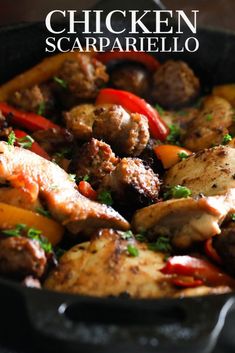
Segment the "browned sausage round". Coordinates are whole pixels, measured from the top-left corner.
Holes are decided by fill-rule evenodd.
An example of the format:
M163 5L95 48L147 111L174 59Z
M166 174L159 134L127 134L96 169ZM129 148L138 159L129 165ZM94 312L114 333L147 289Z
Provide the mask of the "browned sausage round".
M185 62L181 61L168 60L161 66L159 68L154 75L153 80L153 91L152 95L154 100L158 103L164 107L169 108L178 108L188 104L198 95L200 86L199 81L190 67Z

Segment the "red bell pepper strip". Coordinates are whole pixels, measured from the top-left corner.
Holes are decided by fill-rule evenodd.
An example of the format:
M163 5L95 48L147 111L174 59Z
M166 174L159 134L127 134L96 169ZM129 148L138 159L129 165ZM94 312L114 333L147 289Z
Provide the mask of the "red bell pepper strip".
M122 60L125 61L130 61L140 63L144 65L148 70L152 72L156 71L159 67L160 65L159 61L149 54L144 52L139 52L131 51L123 52L116 51L112 52L101 52L96 54L96 59L100 61L105 64L106 64L112 61Z
M188 276L192 276L196 279L202 280L205 284L211 286L226 285L234 287L235 285L235 280L228 275L223 272L217 267L212 264L206 260L185 255L183 256L174 256L168 259L167 263L161 270L162 273L172 275Z
M29 148L28 149L33 152L46 159L50 160L50 158L46 151L36 142L35 141L31 144L33 145ZM14 130L15 137L18 139L21 139L27 136L28 136L28 134L21 130ZM18 141L17 143L17 139L15 143L17 145L20 145Z
M92 200L96 200L97 198L97 193L87 181L80 181L78 185L78 189L81 194L86 197Z
M213 246L212 240L213 242L212 238L209 238L205 243L204 248L206 255L214 261L219 264L222 264L222 260L221 258Z
M169 132L168 128L164 121L160 118L159 113L149 104L143 99L137 96L132 93L126 91L113 89L109 88L105 88L100 90L96 100L96 105L103 104L116 104L120 105L125 109L133 113L137 113L145 115L148 119L150 131L150 133L155 139L165 140Z
M0 110L5 116L9 114L12 114L12 123L15 124L19 125L33 132L33 131L42 130L47 130L50 128L60 128L60 127L49 120L37 114L30 112L26 112L16 109L13 107L4 102L0 102Z
M193 277L185 276L178 276L176 277L171 279L171 282L175 285L179 287L190 288L192 288L203 285L203 281L199 279L194 279Z

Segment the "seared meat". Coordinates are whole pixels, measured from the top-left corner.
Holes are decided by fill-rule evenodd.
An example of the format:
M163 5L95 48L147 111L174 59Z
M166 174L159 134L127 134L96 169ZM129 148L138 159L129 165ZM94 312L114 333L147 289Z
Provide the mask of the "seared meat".
M231 222L222 227L221 232L218 236L213 238L213 245L217 251L217 252L220 256L224 265L225 266L227 271L232 274L235 275L235 222Z
M188 104L194 99L198 96L200 87L199 81L190 67L186 63L182 61L177 61L169 60L162 64L159 68L154 75L153 80L153 90L152 95L154 100L158 103L164 107L169 108L178 108L184 106Z
M155 147L160 143L157 140L150 138L146 147L143 151L139 156L140 159L143 160L143 161L145 165L150 167L155 173L160 174L160 175L164 173L164 169L161 162L157 157L153 149Z
M13 275L19 277L23 277L28 275L32 275L36 277L40 277L43 275L47 261L44 251L36 240L29 239L24 237L10 237L1 239L0 240L0 274L6 274Z
M80 99L91 99L95 98L98 93L99 89L101 89L109 79L105 66L94 58L78 53L75 60L66 60L63 64L60 71L59 78L63 79L68 86L69 91L76 97Z
M95 138L101 139L110 144L114 150L118 153L125 154L131 156L137 156L143 151L146 146L149 139L149 131L147 118L141 114L135 113L130 114L125 111L122 107L117 105L114 105L110 107L103 107L99 108L95 111L96 119L93 126L93 134Z
M55 103L54 98L52 91L48 85L44 84L42 85L36 85L30 88L23 89L15 92L9 99L10 103L19 108L26 111L38 113L38 112L42 115L44 115L51 111L54 107Z
M145 166L141 160L137 158L123 158L112 173L107 175L103 180L101 188L107 190L111 191L113 198L122 204L129 204L131 209L136 209L140 207L148 204L157 201L160 187L160 182L157 175L153 172L151 168Z
M23 182L25 188L32 190L32 198L37 199L39 194L45 201L49 210L54 218L65 225L73 234L77 234L82 231L86 232L102 227L111 227L119 229L128 229L130 224L111 208L92 201L83 196L77 191L77 187L74 181L72 181L68 174L58 166L51 162L25 149L17 147L10 146L3 142L0 142L0 175L1 181L10 181L11 184L18 185L17 179L20 179L21 187Z
M91 141L83 145L78 151L77 155L74 160L73 164L75 167L77 178L79 179L89 175L89 181L92 185L96 187L100 185L104 176L111 173L115 168L119 161L119 160L112 151L109 145L103 142L93 138L92 137Z
M129 91L141 97L146 96L149 88L149 75L147 70L143 67L139 65L133 64L125 64L125 65L114 68L110 76L110 81L111 85L118 89Z
M205 148L208 148L214 145L220 144L223 140L224 135L228 133L228 130L231 126L233 122L233 115L234 115L232 107L230 103L224 99L219 97L213 96L208 96L204 101L201 109L196 117L192 120L187 129L185 137L183 142L185 146L189 149L193 151L199 151Z
M217 291L222 293L231 290L227 287L209 288L203 286L187 292L187 290L180 290L170 283L167 276L163 275L160 271L164 266L164 253L149 251L146 244L137 242L134 238L127 240L122 240L122 233L104 229L94 236L90 242L77 245L64 254L60 260L58 268L51 272L44 285L45 288L64 292L101 297L105 296L126 294L132 297L141 298L155 298L172 296L181 297L194 294L200 291L200 294L208 294ZM134 247L138 252L136 257L132 256L128 251L128 245Z
M167 171L164 182L165 186L170 186L181 185L185 186L191 190L193 197L201 194L209 196L224 194L232 188L235 188L235 149L227 146L219 146L199 152L190 156L186 159L178 163Z
M235 210L235 181L234 177L235 173L235 149L223 146L219 146L214 148L200 152L187 158L173 167L166 173L165 184L170 187L178 185L183 185L191 190L192 196L198 197L194 199L191 198L165 201L148 207L138 211L135 215L133 220L133 224L136 231L146 230L150 232L153 237L163 234L172 237L172 242L178 247L188 247L195 241L201 241L220 233L220 225L227 215ZM202 197L198 196L202 193Z
M73 141L73 136L68 130L64 129L49 128L51 129L43 130L39 130L33 133L32 136L40 145L40 146L50 154L52 154L56 152L61 149L70 148Z
M94 112L95 108L95 106L91 104L83 104L74 107L68 112L64 114L66 126L73 134L76 138L83 140L89 140L92 136L92 128L95 118Z
M171 240L173 245L178 248L185 248L189 247L195 242L200 242L220 233L220 225L228 213L235 211L235 189L234 189L226 195L199 198L197 199L190 198L176 199L160 202L137 211L134 216L132 222L132 226L136 232L147 232L147 236L152 240L153 240L160 236L168 236Z

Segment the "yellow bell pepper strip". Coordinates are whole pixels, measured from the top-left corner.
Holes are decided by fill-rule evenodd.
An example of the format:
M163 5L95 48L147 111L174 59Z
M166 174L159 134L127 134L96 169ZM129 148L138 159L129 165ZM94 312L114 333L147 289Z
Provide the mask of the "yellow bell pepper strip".
M174 145L160 145L158 146L157 146L153 149L157 157L162 163L164 168L167 169L171 167L183 159L187 158L192 152L184 148Z
M38 64L21 74L12 79L1 86L0 87L0 101L6 101L12 93L18 90L31 87L36 84L39 84L48 80L55 76L56 76L64 61L67 60L76 59L78 51L70 52L62 53L46 58ZM83 53L83 55L94 55L93 51L88 53Z
M64 232L64 228L60 224L53 220L38 213L28 210L20 208L0 202L0 229L10 229L16 227L17 224L24 224L30 227L35 228L41 231L43 236L47 238L50 243L54 246L58 244L61 240Z

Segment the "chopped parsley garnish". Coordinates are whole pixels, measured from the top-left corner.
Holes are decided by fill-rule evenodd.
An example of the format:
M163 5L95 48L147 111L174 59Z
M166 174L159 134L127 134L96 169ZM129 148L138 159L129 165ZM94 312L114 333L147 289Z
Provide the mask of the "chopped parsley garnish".
M36 212L46 217L51 218L51 216L50 212L41 207L37 207L36 210Z
M38 107L37 114L40 115L44 115L45 114L45 110L46 106L44 101L40 103Z
M129 230L125 232L122 232L121 237L124 241L125 240L133 238L134 236L131 230Z
M182 160L187 159L189 155L188 154L184 152L180 152L179 154L178 152L178 157Z
M154 243L150 243L148 244L148 248L153 251L171 252L172 250L172 248L170 243L170 239L168 237L160 236Z
M142 234L136 234L135 236L136 240L138 240L140 242L146 242L147 241L146 237Z
M231 214L231 220L234 221L235 221L235 213Z
M165 111L164 110L160 105L156 104L155 107L155 108L158 112L160 115L164 114Z
M173 198L177 199L182 198L186 198L190 196L191 196L192 193L191 190L186 187L179 185L178 185L168 188L168 192L167 190L163 195L164 200L170 199Z
M107 205L112 205L113 203L112 197L110 192L105 190L101 191L98 195L98 201Z
M223 136L222 144L225 145L229 143L232 139L232 136L229 134L227 134Z
M53 78L55 82L59 84L60 86L66 89L67 87L68 86L66 81L62 79L60 79L60 78L56 76Z
M206 121L211 121L213 118L212 114L207 114L205 117Z
M180 129L177 125L173 124L169 126L170 132L166 139L167 142L174 145L180 145L179 141L181 133L180 134Z
M13 146L16 140L16 137L14 131L11 131L9 135L8 136L8 142L7 140L8 145Z
M85 181L87 181L87 183L90 179L89 175L85 175L82 180Z
M65 148L63 149L59 152L55 153L54 156L63 159L61 158L65 158L67 154L69 154L71 152L71 148Z
M21 236L25 236L29 238L30 239L38 241L42 249L46 252L51 252L52 250L52 246L48 239L42 236L42 232L40 230L33 228L29 228L24 224L17 224L15 228L14 229L10 229L4 230L2 232L4 235L17 237Z
M127 245L127 250L130 256L131 255L133 257L137 257L139 255L139 251L138 248L137 248L134 246L130 244Z
M76 174L68 174L69 178L70 181L75 182L76 182Z
M34 143L34 139L31 136L27 135L21 138L16 138L16 140L20 147L27 149L31 148L33 143Z

